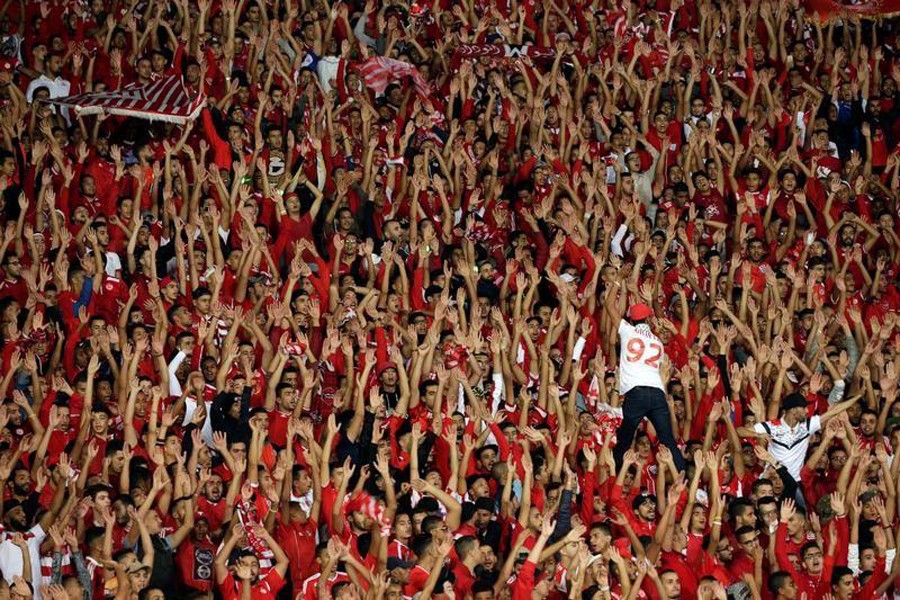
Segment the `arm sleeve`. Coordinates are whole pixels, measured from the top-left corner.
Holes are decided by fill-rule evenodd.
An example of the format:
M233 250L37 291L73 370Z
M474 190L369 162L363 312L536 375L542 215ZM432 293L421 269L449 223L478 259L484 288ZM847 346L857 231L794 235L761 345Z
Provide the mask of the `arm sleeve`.
M579 335L573 349L573 354L571 358L572 361L576 362L580 361L583 352L587 341L585 338Z
M511 449L508 441L502 432L498 424L492 422L489 426L493 434L498 446L501 461L506 461L510 454Z
M176 373L178 369L187 356L183 351L179 351L168 365L169 383L169 395L181 397L182 389L180 384L176 377Z
M859 567L859 548L858 544L848 544L847 567L852 571L854 576L858 576L860 572Z
M580 516L584 525L590 527L593 522L594 510L594 498L596 491L596 475L594 470L590 470L585 473L583 483L582 500L580 506Z
M563 490L560 500L556 526L554 531L550 539L551 544L563 538L571 529L572 506L573 492L570 490Z
M204 133L212 149L214 161L217 167L227 170L231 170L231 160L230 149L227 142L223 140L217 131L213 119L212 114L209 109L204 108L201 113L202 124Z
M782 465L777 471L783 482L783 489L782 498L795 498L798 487L797 481L793 477L785 466Z
M84 280L83 286L78 298L73 307L74 316L77 316L78 312L82 306L87 306L90 302L92 297L93 283L93 278L86 278Z
M77 578L83 589L83 596L84 600L92 600L93 586L91 576L86 566L81 552L76 550L72 555Z
M610 243L611 251L619 257L624 257L624 251L622 245L628 231L627 227L624 224L619 227Z
M492 392L491 415L495 415L499 409L500 404L503 400L504 392L504 385L503 374L494 372L492 375L492 381L493 385Z
M849 543L849 526L847 517L845 516L834 519L837 539L836 550L834 557L834 565L844 565L848 563L847 555Z
M848 369L854 369L847 372L853 373L860 358L860 350L853 335L845 335L845 346L849 359Z
M53 555L51 571L51 585L55 585L60 583L62 579L61 565L62 561L62 553L59 551L55 551Z
M833 406L841 402L844 396L846 386L846 382L843 380L835 381L827 400L829 406Z
M780 569L787 571L797 581L799 574L794 567L788 556L786 545L787 527L785 523L779 523L778 528L775 534L776 538L775 551L777 563Z
M365 33L365 26L368 15L364 13L357 21L353 28L353 32L357 39L366 45L372 48L376 48L376 40Z
M629 508L624 500L622 487L618 484L614 484L610 496L610 505L627 517L634 513Z

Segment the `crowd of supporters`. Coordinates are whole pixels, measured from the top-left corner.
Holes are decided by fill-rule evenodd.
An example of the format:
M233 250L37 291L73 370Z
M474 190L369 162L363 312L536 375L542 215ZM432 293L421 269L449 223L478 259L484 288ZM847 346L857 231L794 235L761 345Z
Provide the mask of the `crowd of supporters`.
M40 0L3 0L0 17L0 600L401 600L881 600L900 592L896 558L900 432L900 227L900 19L818 15L796 0L413 0ZM53 100L84 93L125 94L174 74L204 108L185 124L77 109ZM651 408L622 369L626 362L653 376L666 397Z

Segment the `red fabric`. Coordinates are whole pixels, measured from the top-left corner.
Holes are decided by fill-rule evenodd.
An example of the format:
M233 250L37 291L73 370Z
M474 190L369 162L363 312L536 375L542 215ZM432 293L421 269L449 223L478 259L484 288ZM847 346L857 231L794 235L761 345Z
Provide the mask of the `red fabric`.
M868 17L888 16L900 12L900 0L871 0L852 4L840 2L836 0L805 0L804 4L807 12L811 15L818 14L820 20L827 20L843 15L847 16Z
M141 118L179 123L184 123L194 118L205 103L205 93L192 94L180 75L174 74L145 85L133 83L112 91L75 95L51 101L56 104L74 107L84 114L102 113L123 116L133 116Z

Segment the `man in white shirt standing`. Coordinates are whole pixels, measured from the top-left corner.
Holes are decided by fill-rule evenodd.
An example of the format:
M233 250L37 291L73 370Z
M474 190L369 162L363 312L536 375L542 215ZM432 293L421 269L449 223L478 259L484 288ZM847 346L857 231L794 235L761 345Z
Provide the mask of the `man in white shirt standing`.
M780 403L781 419L766 420L766 408L758 398L751 402L750 410L757 419L752 428L746 427L738 428L737 432L742 437L750 437L765 438L769 440L768 449L774 459L784 466L796 481L801 481L801 470L805 462L810 437L820 431L827 421L845 411L859 400L859 395L832 406L822 415L808 416L807 398L799 393L795 392L787 395Z
M652 331L647 321L654 313L647 304L639 303L629 307L628 317L631 322L621 319L618 329L620 341L619 374L619 393L624 397L623 410L623 421L617 432L617 444L614 450L616 465L621 466L624 453L631 447L637 427L646 416L652 423L659 441L670 449L678 470L684 470L683 456L675 441L663 382L660 373L660 366L665 359L664 344Z

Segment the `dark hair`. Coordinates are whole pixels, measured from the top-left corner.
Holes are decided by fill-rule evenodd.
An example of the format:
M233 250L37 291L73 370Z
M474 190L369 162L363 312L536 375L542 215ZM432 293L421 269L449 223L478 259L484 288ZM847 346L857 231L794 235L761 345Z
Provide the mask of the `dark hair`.
M482 579L477 579L473 584L471 590L472 595L485 592L489 592L493 593L493 584L489 581Z
M764 478L760 478L752 483L751 488L752 492L756 494L757 490L765 485L773 485L770 479Z
M464 560L466 556L472 552L480 551L480 546L476 538L472 536L462 536L455 541L455 551L460 560Z
M612 531L608 523L602 522L595 522L590 526L590 531L597 530L606 535L612 537Z
M849 568L845 566L834 566L833 569L831 579L831 585L835 586L839 584L841 579L842 578L847 575L853 576L853 571Z
M424 396L429 388L438 386L438 382L435 380L424 380L419 385L419 395Z
M420 527L422 533L426 533L430 535L433 531L437 529L443 522L443 518L435 515L427 515L423 520Z
M819 551L820 547L816 541L809 541L803 545L800 549L799 554L801 560L805 559L806 555L809 551L815 549Z
M84 491L84 497L90 497L93 501L99 493L105 492L109 493L111 488L107 485L102 483L98 483L90 486Z
M431 534L421 533L413 538L410 545L410 548L415 555L421 557L426 555L433 541L433 538Z
M746 513L746 509L754 510L752 502L746 498L740 497L733 500L729 507L729 514L731 521L735 521L740 516Z
M116 453L116 452L124 450L124 442L121 440L112 440L107 443L105 453L105 457L109 457Z
M788 582L792 580L792 576L788 572L782 571L777 571L770 574L767 584L769 589L772 594L777 594Z
M736 538L742 535L749 533L754 533L757 531L755 527L749 525L745 525L737 529L734 533Z
M95 526L91 526L86 530L85 535L84 542L87 547L90 547L92 543L98 540L102 541L105 536L105 529L101 527Z
M129 554L135 554L134 550L127 548L123 548L113 553L112 558L114 561L119 562L121 561L121 558Z

